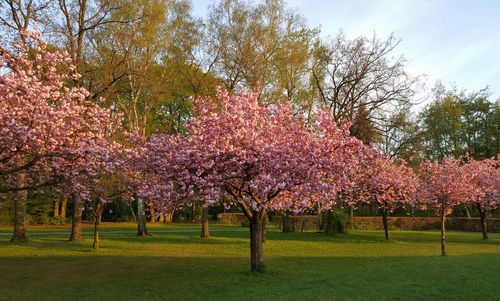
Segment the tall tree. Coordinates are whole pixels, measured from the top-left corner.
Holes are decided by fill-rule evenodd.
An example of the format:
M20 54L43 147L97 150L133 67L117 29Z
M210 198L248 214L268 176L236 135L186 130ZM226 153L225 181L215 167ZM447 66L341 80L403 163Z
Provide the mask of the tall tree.
M478 160L492 157L500 152L500 120L499 115L500 103L489 100L489 93L487 89L469 93L465 91L459 91L455 88L449 89L438 83L434 89L435 99L421 114L422 136L426 157L433 159L438 159L448 156L458 158L467 154Z
M285 2L281 0L268 0L255 5L249 2L237 0L225 0L216 5L212 6L209 15L208 23L209 33L208 41L213 53L217 53L218 58L214 67L216 73L223 81L225 88L234 91L242 87L257 92L261 100L276 101L295 98L304 91L303 82L307 81L308 57L313 38L318 31L309 29L299 15L286 7Z
M371 38L360 37L349 41L343 33L339 33L333 40L318 41L315 45L312 72L314 83L317 88L319 100L332 109L332 118L339 123L344 120L355 121L358 114L366 115L375 127L379 130L383 123L388 121L387 114L396 108L411 105L417 78L410 76L405 70L406 59L402 56L394 57L394 51L399 42L393 35L382 41L375 36Z

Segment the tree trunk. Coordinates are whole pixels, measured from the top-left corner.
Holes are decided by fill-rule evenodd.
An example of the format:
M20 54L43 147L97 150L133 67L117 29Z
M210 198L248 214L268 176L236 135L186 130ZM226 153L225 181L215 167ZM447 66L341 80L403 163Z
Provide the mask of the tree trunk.
M318 220L318 229L319 231L323 231L325 227L324 226L323 219L323 215L321 210L319 208L318 210L317 218Z
M335 233L334 218L333 210L331 209L330 208L327 212L327 218L325 228L325 234L333 234Z
M481 229L483 237L484 240L488 240L487 226L486 221L486 210L480 206L478 206L478 207L480 214L480 219Z
M287 233L292 232L292 225L290 216L288 213L284 213L282 216L282 231L283 233Z
M262 231L262 220L259 213L254 211L253 216L250 220L250 239L251 261L251 272L264 272L265 269L263 259L263 254Z
M264 214L262 222L262 242L265 243L267 239L267 226L268 218L267 214L268 213Z
M137 198L137 216L138 226L137 235L140 236L147 236L148 234L147 228L146 225L146 217L144 209L144 200L141 198Z
M75 242L79 242L82 238L82 226L81 222L82 218L82 204L80 199L78 196L74 196L76 197L73 197L73 207L72 220L72 224L71 235L69 240Z
M441 248L442 256L446 256L446 246L445 225L446 221L445 214L445 210L444 205L440 212L441 214Z
M61 201L60 216L64 223L64 219L66 218L67 205L68 201L68 197L67 195L63 195Z
M26 210L27 204L28 192L25 190L16 192L16 198L14 204L14 211L15 215L14 226L14 231L13 235L10 240L10 241L23 243L27 242L26 230L27 228L26 222L27 208ZM20 171L17 176L17 183L18 187L26 187L26 173Z
M97 202L94 214L94 226L93 249L96 250L98 249L100 245L99 230L99 226L101 221L102 211L102 204L99 202Z
M57 195L54 196L53 207L53 217L59 217L60 213L59 215L59 201L60 197Z
M202 223L201 234L201 238L208 239L210 238L209 225L209 221L208 208L202 207Z
M173 214L174 213L168 213L166 214L165 215L165 223L170 223L172 222Z
M156 217L155 210L153 205L151 205L149 206L151 218L150 219L150 223L152 224L156 223Z
M349 219L350 229L353 230L354 230L354 210L353 206L349 206Z
M389 214L387 209L385 208L381 208L380 210L382 215L383 221L383 225L385 234L385 238L386 240L390 240L389 228L388 219L388 214Z

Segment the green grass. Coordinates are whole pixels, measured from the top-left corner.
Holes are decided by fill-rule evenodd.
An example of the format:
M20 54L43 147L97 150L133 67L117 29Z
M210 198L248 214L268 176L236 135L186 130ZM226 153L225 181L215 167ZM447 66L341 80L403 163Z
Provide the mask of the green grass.
M393 241L385 242L381 231L354 231L348 234L329 237L318 233L281 233L269 231L265 248L265 259L268 269L265 274L255 275L249 272L249 252L248 229L212 225L212 240L200 240L197 225L160 225L149 228L155 234L150 237L134 237L134 225L105 225L102 234L102 249L91 251L90 227L85 230L87 239L81 244L66 242L69 230L63 227L30 228L30 243L23 245L8 242L10 228L0 228L0 300L360 300L444 300L491 300L500 298L500 234L490 234L490 240L483 243L480 233L464 233L450 232L448 236L448 257L440 257L439 232L393 232Z

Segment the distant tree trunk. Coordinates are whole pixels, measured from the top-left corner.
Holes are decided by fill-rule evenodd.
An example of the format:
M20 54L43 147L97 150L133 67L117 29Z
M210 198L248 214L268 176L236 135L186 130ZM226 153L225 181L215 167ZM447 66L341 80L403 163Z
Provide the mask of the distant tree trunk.
M202 223L201 234L201 238L208 239L210 238L209 225L209 219L208 208L202 207Z
M68 197L67 195L63 195L61 199L61 203L60 206L61 206L59 215L63 222L66 217L67 205L68 201Z
M317 217L318 221L318 229L319 231L323 231L325 227L325 226L323 222L323 215L321 209L318 209Z
M292 225L290 216L288 213L284 213L282 216L282 231L283 233L287 233L292 232Z
M103 207L101 203L101 202L96 201L96 207L94 210L94 232L93 249L96 250L99 248L100 244L99 231L99 227L101 220Z
M262 219L259 212L254 211L253 215L250 219L250 239L251 261L251 272L264 272L265 268L263 260L263 252L262 229Z
M488 240L487 226L486 221L486 210L482 207L479 204L478 207L480 214L480 219L481 229L483 237L484 240Z
M153 205L151 205L149 206L150 212L150 223L152 224L156 223L156 215L155 210Z
M386 240L390 240L389 228L388 217L389 213L388 209L384 208L381 208L380 210L382 215L384 231L385 233L385 238Z
M26 217L27 213L27 203L28 193L25 189L16 193L16 198L14 204L14 211L15 215L14 224L14 232L10 240L10 241L23 243L27 242L27 237L26 233L27 227ZM23 172L19 172L17 176L17 183L18 187L26 187L26 179L27 175Z
M350 229L353 230L354 230L354 210L353 206L349 206L349 219Z
M54 209L53 212L53 217L59 217L60 213L59 215L59 202L60 196L58 195L54 195L53 208Z
M81 200L78 196L74 196L73 199L73 203L72 224L71 233L69 241L77 242L81 241L82 237L82 226L81 222L82 218L82 204Z
M332 208L327 211L327 218L325 228L325 234L333 234L335 233L334 216Z
M161 223L165 223L165 215L164 214L160 214L159 217L158 222Z
M146 225L146 217L144 207L144 200L141 198L137 198L137 218L138 226L137 235L140 236L146 236L149 234L148 233Z
M445 208L444 204L442 204L441 213L440 211L441 217L441 248L442 256L446 256L446 240L445 225L446 221L445 214Z
M193 202L192 206L191 207L191 223L195 223L196 221L196 202Z

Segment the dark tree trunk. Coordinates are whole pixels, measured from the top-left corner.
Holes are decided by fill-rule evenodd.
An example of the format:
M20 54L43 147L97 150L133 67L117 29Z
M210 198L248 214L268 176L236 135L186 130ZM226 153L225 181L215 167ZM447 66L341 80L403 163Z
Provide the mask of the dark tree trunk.
M442 256L446 256L446 240L445 225L446 221L445 214L445 209L443 204L440 214L441 214L441 248Z
M325 234L334 234L335 232L335 227L334 222L335 224L333 210L331 209L330 208L327 212L327 218L325 228Z
M26 208L27 204L28 192L24 190L16 193L16 198L14 204L14 211L15 215L14 224L14 231L10 241L23 243L27 242L27 237L26 232L27 226L26 220L27 210ZM26 173L20 172L17 176L17 183L18 187L26 187Z
M156 218L155 214L156 216L155 210L153 205L151 205L149 206L150 212L150 223L152 224L156 223Z
M196 221L196 202L193 202L192 206L191 207L191 223L195 223Z
M202 223L201 234L201 238L208 239L210 238L209 225L209 219L208 208L202 207Z
M147 219L144 208L144 200L141 198L137 198L137 218L138 226L137 235L140 236L147 236L148 234L147 227L146 225Z
M288 213L284 213L282 216L282 232L284 233L288 233L293 231L292 229L292 225L290 216Z
M484 240L488 240L487 226L486 221L486 210L480 206L478 206L478 207L480 214L480 219L481 229L483 237Z
M82 238L82 226L81 222L82 218L82 204L80 199L78 196L74 196L76 197L73 197L73 206L72 221L72 225L70 239L68 240L75 242L79 242Z
M384 231L385 233L385 238L386 240L390 240L389 226L388 219L389 211L385 208L381 208L380 210L382 215Z
M253 216L250 220L250 238L251 260L251 272L264 272L265 269L263 259L263 253L262 230L262 219L260 216L259 212L254 212Z
M318 220L318 229L319 231L323 231L325 227L324 223L323 222L323 215L321 210L319 208L318 210L317 218Z
M99 230L99 226L101 221L102 211L102 204L99 202L97 202L94 214L94 226L93 249L96 250L99 248L100 244Z
M355 229L354 228L354 210L353 206L349 206L349 225L351 230Z
M262 242L265 243L267 239L267 226L268 218L267 213L263 216L262 225Z
M61 206L59 214L60 217L63 221L64 222L65 217L66 219L66 215L67 207L68 197L67 195L63 195L61 201Z
M57 195L54 196L53 207L53 217L58 217L60 216L59 211L59 201L60 197Z

